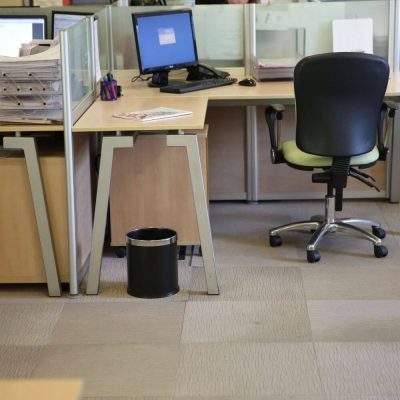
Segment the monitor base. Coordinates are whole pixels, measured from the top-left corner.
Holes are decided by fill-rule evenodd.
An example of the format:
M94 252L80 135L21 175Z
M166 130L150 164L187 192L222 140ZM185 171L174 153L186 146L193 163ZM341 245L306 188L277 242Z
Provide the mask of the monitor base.
M163 87L168 85L168 75L169 71L165 71L161 72L153 73L152 77L148 84L149 87Z

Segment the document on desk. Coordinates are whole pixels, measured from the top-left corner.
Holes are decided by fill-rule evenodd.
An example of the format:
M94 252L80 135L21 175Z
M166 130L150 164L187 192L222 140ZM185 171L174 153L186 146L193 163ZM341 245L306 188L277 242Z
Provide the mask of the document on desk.
M192 111L181 110L163 107L156 108L138 111L129 112L125 112L113 114L113 117L137 121L145 122L163 119L168 118L177 117L192 114Z

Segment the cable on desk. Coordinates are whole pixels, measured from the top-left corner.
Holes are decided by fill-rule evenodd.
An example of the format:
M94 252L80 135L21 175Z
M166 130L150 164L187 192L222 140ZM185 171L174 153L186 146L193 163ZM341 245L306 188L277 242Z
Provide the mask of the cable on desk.
M138 81L136 80L146 81L150 80L150 77L144 78L140 75L136 76L135 76L131 78L131 81L132 83Z

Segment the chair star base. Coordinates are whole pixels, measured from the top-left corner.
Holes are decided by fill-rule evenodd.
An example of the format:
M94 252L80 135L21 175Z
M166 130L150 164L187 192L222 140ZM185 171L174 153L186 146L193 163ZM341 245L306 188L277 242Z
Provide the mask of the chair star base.
M385 232L378 222L372 220L355 218L335 218L335 196L325 196L325 217L317 216L313 219L306 221L301 221L284 225L274 228L269 231L269 240L271 247L276 247L282 245L281 233L292 230L311 230L313 234L307 245L307 260L311 263L320 261L320 255L317 249L318 244L326 234L338 231L343 231L351 233L355 233L364 238L372 242L374 246L374 253L375 257L380 258L385 257L388 253L387 247L383 246L381 241L385 236ZM372 233L366 231L353 224L369 225L372 229Z

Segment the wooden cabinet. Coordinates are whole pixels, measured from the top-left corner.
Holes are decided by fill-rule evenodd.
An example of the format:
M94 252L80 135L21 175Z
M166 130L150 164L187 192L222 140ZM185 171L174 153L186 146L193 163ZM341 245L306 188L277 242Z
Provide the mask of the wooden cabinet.
M0 283L38 283L46 281L34 210L25 159L21 153L15 153L5 157L0 157L0 181L2 185L0 196L0 211L1 215L0 232ZM65 160L61 146L48 139L45 143L38 142L40 165L57 263L61 282L69 282L67 212L66 191ZM90 251L92 220L89 144L89 136L81 134L74 139L75 153L75 171L77 222L78 266L82 267L89 255ZM48 142L52 142L50 147Z
M126 233L135 228L150 227L168 227L178 232L178 244L183 245L200 243L187 157L186 148L166 147L166 135L157 135L147 134L138 136L134 149L116 149L114 155L110 193L111 244L115 246L125 246ZM207 128L203 131L198 133L198 139L203 175L207 183Z

